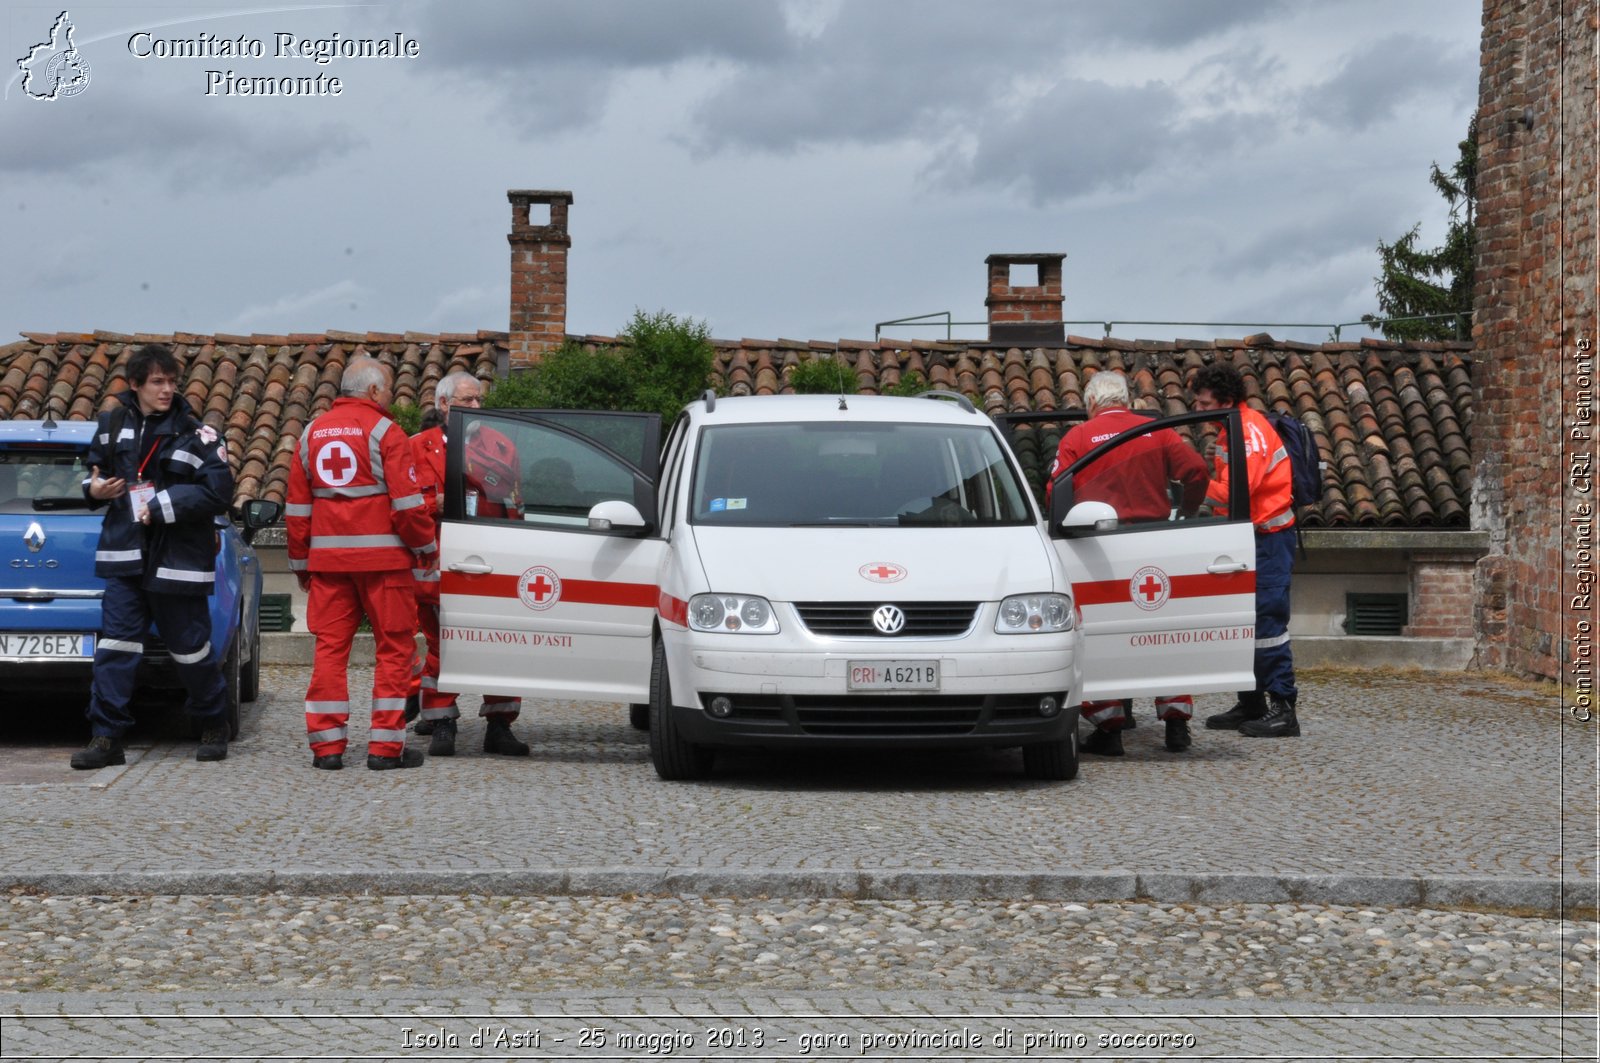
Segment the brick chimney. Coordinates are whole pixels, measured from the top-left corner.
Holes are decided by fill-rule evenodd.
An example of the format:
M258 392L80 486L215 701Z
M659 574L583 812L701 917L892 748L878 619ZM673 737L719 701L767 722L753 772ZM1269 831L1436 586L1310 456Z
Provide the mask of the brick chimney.
M509 330L509 359L512 367L529 365L545 351L561 345L566 335L568 232L568 212L574 197L570 191L509 190L507 194L512 207L512 226L508 238L511 248L511 284Z
M1038 346L1043 345L1060 345L1065 339L1063 316L1062 264L1066 254L1054 253L1031 253L1027 254L995 254L987 257L989 343L994 344ZM1031 283L1012 284L1012 266L1022 267L1021 272L1032 273Z

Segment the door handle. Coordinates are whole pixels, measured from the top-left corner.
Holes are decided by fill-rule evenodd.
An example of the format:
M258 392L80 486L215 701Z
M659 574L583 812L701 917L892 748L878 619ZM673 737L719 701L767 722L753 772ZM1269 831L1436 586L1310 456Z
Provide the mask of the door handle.
M1248 571L1249 567L1247 562L1219 561L1208 566L1207 571L1213 574L1225 574Z
M472 574L486 574L493 571L493 566L486 563L461 561L451 563L448 567L449 571Z

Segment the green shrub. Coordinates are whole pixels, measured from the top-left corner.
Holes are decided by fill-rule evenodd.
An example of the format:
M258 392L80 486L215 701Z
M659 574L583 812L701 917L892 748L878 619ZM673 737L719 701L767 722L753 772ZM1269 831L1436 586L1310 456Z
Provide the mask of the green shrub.
M536 365L495 382L484 399L484 406L494 408L590 409L658 412L669 422L687 404L706 389L715 355L706 324L690 318L679 319L665 309L649 315L638 309L622 332L618 348L589 349L571 340L544 354Z
M798 363L792 368L789 383L797 394L856 394L858 390L858 381L854 370L833 357L820 357Z
M922 394L930 390L930 386L920 373L911 371L902 375L899 381L893 386L882 391L886 395L912 397Z
M420 429L420 424L423 413L423 408L409 402L397 403L389 408L389 416L409 435L415 435Z

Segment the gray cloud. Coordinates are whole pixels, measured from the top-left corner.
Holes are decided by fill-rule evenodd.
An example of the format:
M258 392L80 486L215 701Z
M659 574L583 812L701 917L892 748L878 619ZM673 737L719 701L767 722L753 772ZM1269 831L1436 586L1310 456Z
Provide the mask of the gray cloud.
M34 104L32 100L7 109L0 145L0 174L116 177L120 168L133 167L168 174L179 187L263 186L283 177L302 176L359 148L364 139L348 128L334 123L298 123L286 120L245 120L219 112L137 102L134 97L106 92L93 99L58 104Z
M1303 101L1304 113L1337 129L1359 132L1395 116L1406 102L1419 95L1469 83L1470 71L1477 69L1477 57L1463 50L1447 48L1439 42L1414 35L1395 35L1378 40L1362 51L1350 56L1332 77L1305 92Z

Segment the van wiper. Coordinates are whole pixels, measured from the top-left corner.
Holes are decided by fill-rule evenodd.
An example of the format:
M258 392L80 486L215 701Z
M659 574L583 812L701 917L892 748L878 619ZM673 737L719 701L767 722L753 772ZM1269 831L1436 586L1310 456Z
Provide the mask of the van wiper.
M793 528L828 527L874 527L891 526L895 523L891 520L879 519L839 517L807 522L794 522L787 526Z
M78 496L40 496L32 499L32 506L35 511L42 511L72 509L89 509L93 507L89 500L80 495Z

